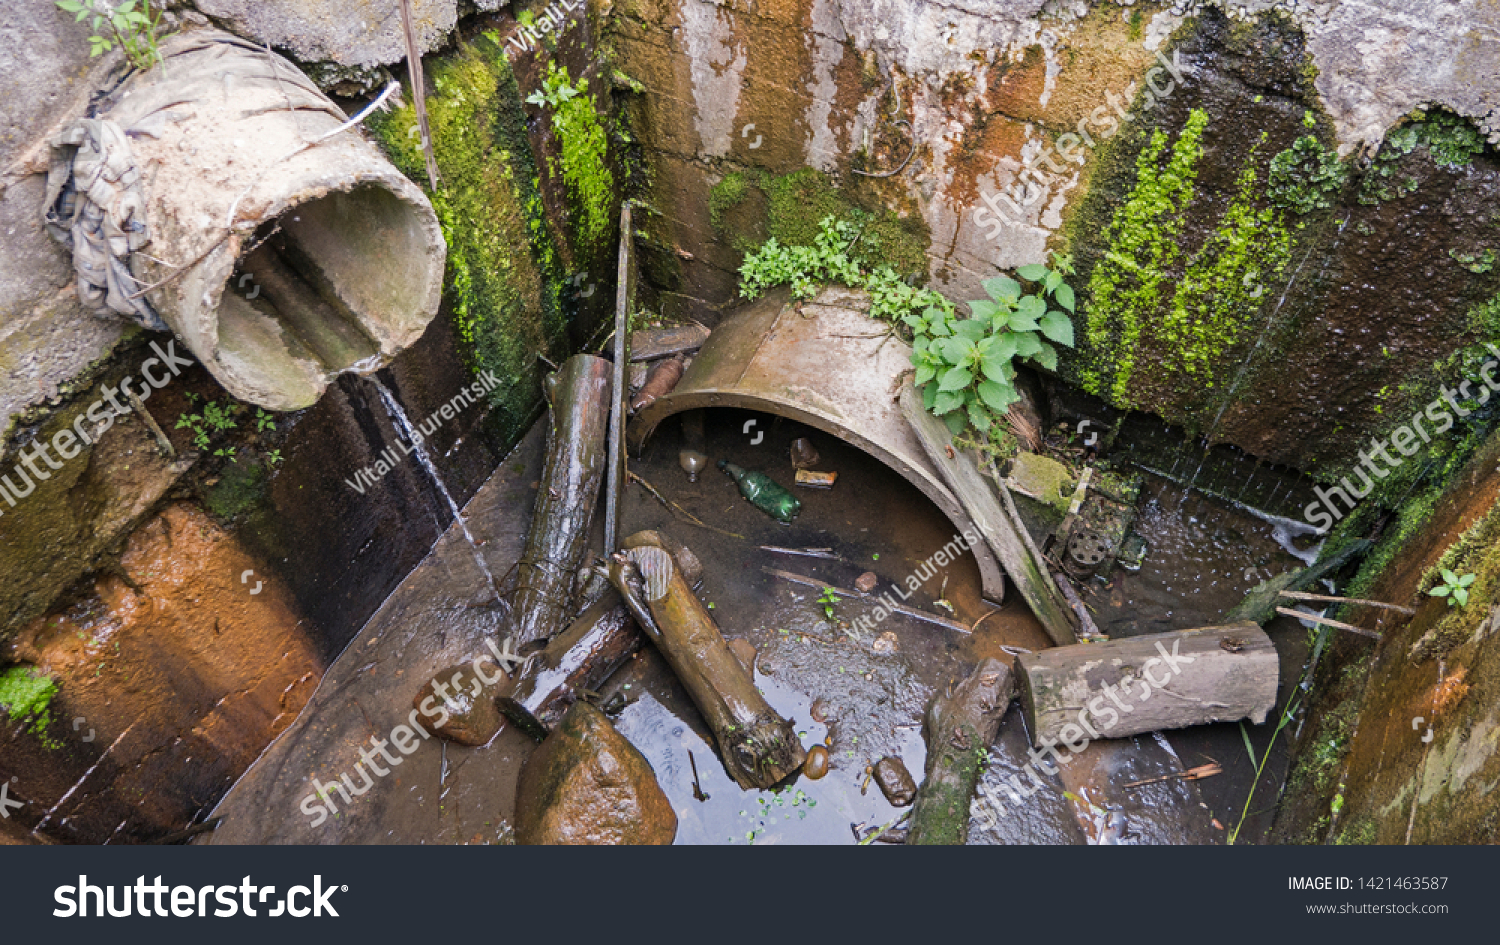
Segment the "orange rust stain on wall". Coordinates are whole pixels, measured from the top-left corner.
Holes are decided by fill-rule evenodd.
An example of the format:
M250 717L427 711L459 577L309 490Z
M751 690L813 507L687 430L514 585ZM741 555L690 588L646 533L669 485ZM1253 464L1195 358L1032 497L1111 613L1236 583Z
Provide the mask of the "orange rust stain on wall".
M291 595L196 505L171 504L131 535L119 562L139 592L113 573L97 578L92 594L23 628L8 655L50 674L61 687L52 711L65 749L43 749L32 742L6 745L37 800L51 807L108 749L108 759L56 815L70 818L70 839L103 840L123 818L130 827L120 839L180 829L192 814L213 801L294 718L310 697L325 670L304 633ZM86 718L75 745L68 720ZM80 741L89 729L95 735L86 745Z

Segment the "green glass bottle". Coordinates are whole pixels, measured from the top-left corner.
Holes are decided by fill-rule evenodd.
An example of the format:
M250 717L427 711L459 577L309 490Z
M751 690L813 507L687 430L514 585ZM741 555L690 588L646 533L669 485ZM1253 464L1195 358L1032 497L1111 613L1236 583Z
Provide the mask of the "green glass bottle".
M800 510L800 501L764 473L745 469L722 460L716 465L735 480L743 496L757 508L784 524L790 524Z

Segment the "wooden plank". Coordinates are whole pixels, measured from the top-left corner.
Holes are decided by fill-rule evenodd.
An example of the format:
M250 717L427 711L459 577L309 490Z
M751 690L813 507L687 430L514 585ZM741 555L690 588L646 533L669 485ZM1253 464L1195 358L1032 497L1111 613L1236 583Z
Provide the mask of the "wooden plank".
M1279 660L1272 641L1256 623L1247 621L1232 625L1139 636L1099 643L1054 648L1020 655L1016 664L1022 704L1036 746L1063 744L1070 746L1096 738L1118 738L1160 730L1247 718L1260 725L1274 706L1279 676Z
M1293 609L1281 607L1276 607L1276 613L1302 620L1351 632L1378 640L1382 639L1382 635L1377 632L1358 627L1319 615Z
M1022 533L1024 526L1007 513L980 472L966 456L953 448L951 435L942 421L924 410L920 397L908 381L901 392L900 401L904 415L917 435L928 458L941 472L944 478L1052 640L1060 647L1076 643L1075 623L1061 592L1055 584L1044 562L1035 558Z
M1281 597L1297 600L1331 603L1340 603L1361 605L1397 611L1407 615L1416 615L1414 609L1398 605L1370 600L1321 595L1297 591L1284 590L1279 593Z
M710 335L710 329L695 323L690 325L640 331L630 334L631 361L652 361L678 354L690 354L701 348Z

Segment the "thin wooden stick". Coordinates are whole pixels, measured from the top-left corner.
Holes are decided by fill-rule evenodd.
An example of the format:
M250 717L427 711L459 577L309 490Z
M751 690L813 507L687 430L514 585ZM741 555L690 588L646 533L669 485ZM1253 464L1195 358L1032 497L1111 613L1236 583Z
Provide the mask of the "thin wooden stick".
M426 168L431 188L436 193L438 186L438 176L425 103L425 81L418 38L415 30L411 0L399 0L410 77L412 83L415 111L418 123Z
M1369 630L1318 615L1292 609L1280 607L1276 607L1276 612L1302 620L1328 626L1366 636L1376 640L1382 639L1382 635L1374 631Z
M769 552L790 555L832 560L844 560L839 556L833 553L831 549L823 548L808 548L802 549L763 545L761 549Z
M1220 765L1215 762L1184 771L1173 773L1162 776L1126 783L1121 787L1132 788L1176 779L1187 780L1196 780L1217 775L1223 772Z
M895 612L957 631L966 635L970 633L970 629L963 624L922 611L896 604L886 599L840 588L817 579L789 572L763 567L765 573L789 582L831 591L845 598L872 601Z
M647 481L633 471L627 471L627 480L636 482L644 487L648 492L665 506L682 516L690 523L726 536L744 540L745 536L712 526L702 521L676 503L667 499Z
M1321 595L1287 590L1281 590L1279 596L1298 600L1335 603L1344 603L1355 604L1397 611L1409 615L1414 615L1416 611L1410 608L1398 605L1370 600Z

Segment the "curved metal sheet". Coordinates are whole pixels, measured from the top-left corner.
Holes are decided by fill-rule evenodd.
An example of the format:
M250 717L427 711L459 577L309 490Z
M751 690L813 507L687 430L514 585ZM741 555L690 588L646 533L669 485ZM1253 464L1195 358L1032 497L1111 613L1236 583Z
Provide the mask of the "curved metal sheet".
M779 415L811 426L861 449L902 475L940 508L960 532L981 533L925 455L897 400L898 378L909 369L911 348L866 315L870 301L865 293L829 286L808 303L789 304L789 294L783 290L737 310L716 327L674 391L642 410L631 423L627 441L637 453L663 419L683 411L706 407L736 407ZM984 597L997 603L1003 600L1005 583L1002 568L985 541L972 546L979 567Z

